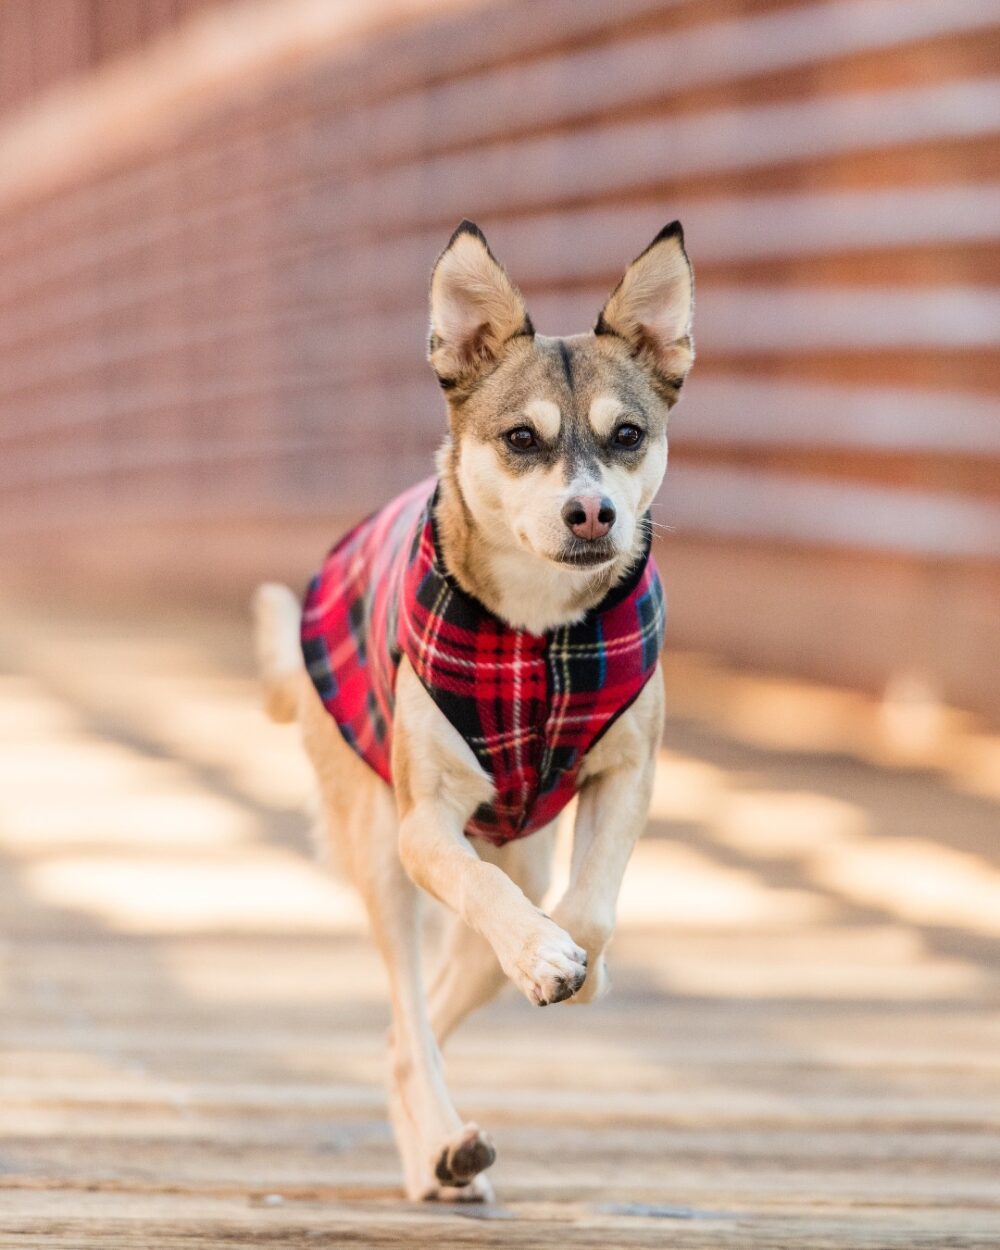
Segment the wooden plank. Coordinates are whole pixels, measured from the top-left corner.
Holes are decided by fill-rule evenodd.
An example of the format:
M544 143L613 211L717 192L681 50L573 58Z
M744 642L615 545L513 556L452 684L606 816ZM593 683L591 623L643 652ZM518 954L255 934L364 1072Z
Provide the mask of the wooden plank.
M613 958L614 994L601 1008L536 1013L510 994L469 1022L448 1049L449 1078L463 1112L483 1117L498 1141L500 1206L477 1214L403 1202L380 1086L387 1001L376 954L362 935L301 928L303 894L288 896L269 924L240 936L203 927L121 930L114 907L88 891L108 860L106 807L122 798L121 766L135 766L138 797L150 806L147 771L155 766L167 793L234 804L254 826L253 839L197 838L173 849L192 887L206 861L237 875L254 846L288 852L288 808L261 801L258 785L292 731L265 724L243 664L245 624L232 618L167 617L151 632L145 612L131 617L16 614L5 604L0 632L8 667L0 676L0 756L6 802L0 828L1 980L5 1010L0 1026L0 1103L5 1129L0 1155L0 1246L90 1247L272 1245L440 1245L698 1247L702 1250L991 1247L1000 1210L997 1078L1000 1030L996 945L970 929L906 924L892 910L862 916L835 890L824 918L789 923L773 908L733 921L719 892L724 853L763 894L793 879L813 892L809 855L768 862L736 839L712 803L657 825L643 848L683 844L697 853L702 919L695 924L670 913L693 883L662 894L654 925L640 921L626 892ZM961 848L976 859L982 889L996 888L995 805L972 803L942 774L873 765L856 729L884 725L877 700L853 705L853 754L807 753L805 728L797 751L759 743L727 715L755 681L759 699L768 680L692 666L658 766L661 793L683 801L695 773L735 808L781 794L826 820L825 841L839 841L830 799L859 808L848 844L918 837L926 814L943 854ZM37 885L68 847L17 836L33 804L47 804L50 833L72 813L79 870L61 904ZM135 865L138 915L161 894L143 822L130 822L114 849ZM6 767L29 733L40 758L60 761L62 785L54 792L48 771ZM802 686L799 705L825 721L834 691ZM102 775L91 766L95 750L113 753L120 767ZM728 962L739 974L729 989L714 978ZM178 712L183 733L149 707Z

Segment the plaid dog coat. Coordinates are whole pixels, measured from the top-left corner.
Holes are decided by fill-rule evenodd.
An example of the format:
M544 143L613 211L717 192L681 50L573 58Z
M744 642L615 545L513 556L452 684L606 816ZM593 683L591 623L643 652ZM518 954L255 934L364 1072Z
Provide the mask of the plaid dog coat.
M459 587L442 563L433 514L436 483L430 479L409 490L349 532L330 553L309 588L304 607L301 636L304 659L318 693L349 744L390 785L395 677L404 654L441 712L460 733L495 786L493 802L479 806L465 832L499 844L534 832L554 819L573 796L584 755L638 695L655 670L664 637L665 607L661 582L647 550L637 568L578 623L537 635L509 627Z

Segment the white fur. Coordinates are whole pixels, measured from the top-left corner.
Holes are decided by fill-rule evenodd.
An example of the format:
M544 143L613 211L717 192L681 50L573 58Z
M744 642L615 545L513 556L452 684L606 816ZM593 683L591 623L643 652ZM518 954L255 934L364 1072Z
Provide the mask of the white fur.
M615 529L623 546L631 542L637 520L647 512L663 480L667 466L668 450L667 438L665 434L650 440L640 467L634 471L621 466L606 466L603 473L604 493L613 500L618 514Z
M585 493L609 497L618 515L611 534L618 552L631 551L640 517L646 513L662 481L667 462L667 442L664 434L649 444L639 469L603 465L594 476L566 482L560 466L512 477L501 470L495 449L471 435L463 437L458 454L457 477L462 494L483 539L483 556L491 582L500 596L500 614L513 625L539 634L582 615L582 609L571 610L567 605L579 603L581 585L601 572L557 563L557 554L566 537L561 507L571 498Z
M546 441L555 441L558 437L561 424L561 415L559 407L555 402L542 398L531 401L525 405L525 415L531 421L539 435Z
M489 576L500 597L499 613L514 626L539 634L582 615L582 608L573 612L567 607L579 599L582 582L594 576L594 570L583 570L556 562L556 555L566 536L561 514L562 506L580 486L566 483L558 464L546 472L533 472L516 478L501 473L494 448L470 436L460 444L457 475L462 495L483 538L483 556ZM601 489L596 482L591 489Z
M607 438L624 415L624 408L619 398L614 395L606 394L595 397L590 406L588 413L588 419L596 435L603 439Z

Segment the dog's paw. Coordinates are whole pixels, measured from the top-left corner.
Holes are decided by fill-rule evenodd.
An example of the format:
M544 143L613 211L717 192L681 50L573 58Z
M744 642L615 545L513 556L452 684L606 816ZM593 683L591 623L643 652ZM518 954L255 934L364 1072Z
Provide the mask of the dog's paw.
M596 1002L608 992L610 983L605 956L605 951L612 938L614 927L614 917L601 912L595 914L590 911L581 916L578 911L563 900L556 907L552 914L553 921L569 933L586 952L587 972L586 979L570 1001L575 1004Z
M587 954L567 933L547 917L541 917L542 923L515 955L509 968L505 969L510 978L533 1004L543 1006L571 998L583 985L587 975Z
M434 1163L434 1174L440 1189L460 1189L469 1186L472 1181L493 1164L496 1157L495 1149L489 1138L473 1123L464 1126L460 1132L442 1147ZM475 1195L470 1195L467 1200L476 1201Z
M485 1174L479 1173L467 1184L461 1187L436 1185L424 1195L424 1200L448 1203L491 1203L495 1201L495 1193L491 1182Z
M609 991L611 983L604 954L589 958L587 977L583 984L574 996L568 1000L570 1005L594 1003L604 997Z

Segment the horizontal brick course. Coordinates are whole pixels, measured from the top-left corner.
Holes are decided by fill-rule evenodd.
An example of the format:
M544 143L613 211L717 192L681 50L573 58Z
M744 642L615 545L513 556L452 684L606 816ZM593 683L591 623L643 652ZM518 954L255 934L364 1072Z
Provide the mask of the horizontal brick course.
M283 573L263 532L285 519L317 545L425 467L443 426L440 398L423 362L427 270L457 217L476 214L548 333L584 329L624 264L666 218L683 216L698 278L698 366L671 429L683 518L676 548L680 595L699 549L707 578L727 576L719 545L722 516L728 548L787 554L793 580L811 558L835 588L854 558L915 572L914 621L897 663L930 671L956 699L1000 710L1000 683L964 657L983 653L982 613L961 614L995 584L1000 452L987 415L998 388L996 223L1000 218L1000 94L992 77L1000 34L982 5L965 3L691 3L522 0L486 7L370 5L372 36L326 45L297 70L268 63L226 87L194 83L191 107L144 130L139 97L128 134L45 173L46 151L36 153L38 183L0 185L0 573L22 585L43 571L83 583L99 568L103 594L149 583L139 536L157 526L161 589L235 597L258 575ZM162 33L191 31L193 5L89 6L35 64L51 6L11 0L0 16L0 43L34 49L0 92L0 142L54 82L94 89L93 68L112 59L138 67L156 48L159 99L165 99ZM712 619L721 591L674 613L684 640L774 662L779 636L800 669L873 682L890 676L885 659L847 669L808 613L796 620L774 627L757 611L738 640ZM838 498L880 501L863 533L812 514ZM223 526L253 547L223 569L225 544L191 542L197 526ZM946 541L900 521L921 502L954 526ZM953 630L931 628L933 597L961 583ZM685 468L727 488L732 500L682 486ZM755 423L742 422L741 379ZM669 476L661 516L671 521Z

